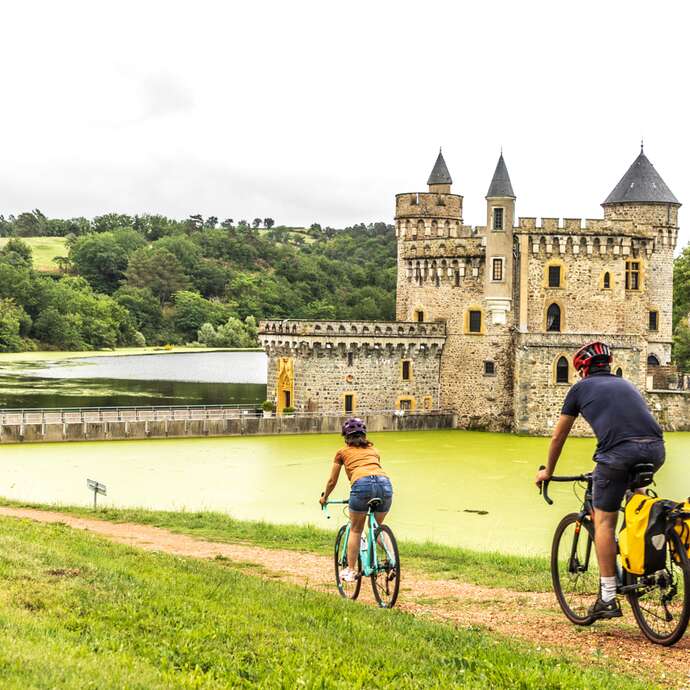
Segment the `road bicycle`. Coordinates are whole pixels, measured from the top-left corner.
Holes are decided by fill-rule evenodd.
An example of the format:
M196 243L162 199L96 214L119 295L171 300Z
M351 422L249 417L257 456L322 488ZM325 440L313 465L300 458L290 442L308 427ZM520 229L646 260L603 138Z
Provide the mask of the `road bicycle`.
M381 608L393 608L398 597L400 582L400 567L398 546L393 533L388 525L378 525L374 514L381 501L378 497L369 501L364 530L362 536L355 579L350 582L341 580L341 571L347 567L347 548L351 526L349 521L341 526L336 536L334 553L336 585L342 597L353 600L357 599L360 592L363 577L370 577L373 591L376 601ZM328 501L323 505L323 511L327 512L327 505L334 504L347 505L348 500Z
M625 571L617 557L617 592L626 596L636 621L642 632L651 642L666 646L674 645L683 636L690 618L690 565L687 548L675 528L689 518L690 514L677 505L666 512L666 554L664 568L650 575L636 576ZM540 490L549 506L553 503L548 494L549 482L571 482L584 490L581 511L564 516L555 530L551 553L551 573L554 590L560 606L567 618L574 624L584 626L591 625L597 619L589 614L590 607L595 603L600 591L600 577L594 545L594 531L592 497L592 473L569 476L552 476L550 480L543 482ZM651 483L654 469L652 465L635 465L631 471L631 490L640 489Z

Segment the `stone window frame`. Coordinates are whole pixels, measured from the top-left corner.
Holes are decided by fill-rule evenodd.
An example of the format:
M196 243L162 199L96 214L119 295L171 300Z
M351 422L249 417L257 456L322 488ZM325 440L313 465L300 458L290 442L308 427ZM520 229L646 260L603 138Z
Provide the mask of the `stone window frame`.
M484 368L483 375L489 377L496 377L496 368L494 360L484 360ZM487 365L491 365L492 372L487 370Z
M575 372L573 369L569 354L564 352L559 352L554 358L552 362L552 384L558 386L570 386ZM558 381L557 372L558 374L558 362L564 357L568 365L568 381Z
M485 334L485 328L486 320L484 310L480 305L469 305L465 310L463 316L463 330L465 335L469 335L476 336ZM481 316L480 327L480 331L470 331L470 313L475 311L480 312Z
M413 360L409 358L404 358L400 360L400 380L404 382L410 382L414 381L414 375ZM408 365L408 378L404 378L404 365L406 362Z
M410 403L409 411L411 412L416 410L416 400L414 396L408 395L403 395L397 397L395 405L395 409L399 411L402 410L401 403L404 401L409 401Z
M506 283L506 276L505 267L506 265L505 256L498 255L500 256L492 256L491 259L490 282L495 283ZM500 261L500 265L501 279L494 279L494 262Z
M342 409L344 414L354 414L357 409L357 394L353 391L344 391L342 394ZM346 409L346 404L347 396L352 396L352 410L348 411Z
M615 275L612 269L607 268L601 272L599 279L599 290L611 291L615 288ZM605 277L607 273L609 276L609 285L607 288L605 285Z
M561 259L549 259L544 266L543 288L549 290L555 290L564 289L566 285L566 277L567 271L565 262ZM560 282L558 286L551 286L549 283L549 269L556 266L560 267Z
M431 320L429 316L428 310L423 306L418 304L413 308L412 312L412 316L411 321L418 323L425 323ZM417 316L421 313L422 317L421 321Z
M625 259L624 282L626 292L642 292L644 288L645 268L644 263L641 257L630 257ZM631 281L630 281L629 276L631 276L633 271L629 266L634 263L638 263L639 265L637 272L638 279L636 288L629 287Z
M655 307L650 307L648 310L648 322L647 326L648 326L647 330L651 332L656 333L659 331L660 313L659 309ZM651 325L651 320L652 314L655 314L655 326L653 329Z
M501 206L491 206L491 228L492 232L505 232L505 219L506 215L505 211L505 207ZM500 211L501 227L496 227L496 211Z
M544 307L543 318L543 324L542 324L544 333L564 333L566 321L565 317L566 313L564 306L559 300L553 299L547 299ZM547 329L548 319L548 309L555 304L560 309L560 329L557 331L551 331Z

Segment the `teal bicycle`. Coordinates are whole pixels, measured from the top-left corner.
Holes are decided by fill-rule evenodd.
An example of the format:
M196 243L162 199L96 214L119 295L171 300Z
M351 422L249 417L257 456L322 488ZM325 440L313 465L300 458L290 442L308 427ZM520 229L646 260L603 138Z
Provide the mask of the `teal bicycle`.
M353 600L357 599L360 592L363 577L370 577L375 598L380 608L393 608L398 596L400 583L400 570L398 546L392 530L386 525L378 525L374 514L381 501L378 497L368 501L368 510L359 552L356 577L352 582L342 581L340 572L347 567L347 547L350 534L350 521L341 526L336 536L334 555L336 584L342 597ZM325 513L329 504L348 505L348 500L341 501L327 501L323 508Z

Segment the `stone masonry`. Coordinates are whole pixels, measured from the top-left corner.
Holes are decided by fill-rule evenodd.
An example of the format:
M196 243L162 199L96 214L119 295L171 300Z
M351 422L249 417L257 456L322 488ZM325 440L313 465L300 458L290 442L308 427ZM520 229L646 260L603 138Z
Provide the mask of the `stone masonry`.
M505 162L501 154L486 197L486 225L468 226L463 221L463 196L451 193L452 179L440 152L428 181L428 191L397 194L395 223L398 248L396 322L333 322L273 321L261 323L260 337L269 355L269 389L281 410L287 402L301 411L353 413L386 409L440 409L453 411L458 427L549 434L558 415L566 391L577 380L571 362L574 352L587 341L603 338L614 350L614 370L647 393L653 408L667 428L686 428L690 417L690 397L683 391L652 392L655 367L669 365L671 354L673 252L677 241L679 203L642 151L603 204L603 219L517 218L515 214L516 199ZM579 422L575 430L584 434L587 428Z

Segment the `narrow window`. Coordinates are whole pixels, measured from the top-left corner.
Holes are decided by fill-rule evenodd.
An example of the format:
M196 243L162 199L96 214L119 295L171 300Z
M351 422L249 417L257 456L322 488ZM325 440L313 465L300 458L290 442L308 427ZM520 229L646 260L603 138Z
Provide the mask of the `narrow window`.
M615 375L618 377L622 377L623 375L622 369L619 367L618 367L615 372Z
M409 381L411 378L411 360L402 360L402 381Z
M503 258L494 258L492 266L492 281L503 281Z
M469 315L468 324L470 333L481 333L481 311L477 310L470 310Z
M649 313L649 327L648 325L650 331L658 331L658 311L654 310L650 310Z
M603 279L603 288L606 289L610 289L611 285L610 274L609 272L605 272Z
M354 409L354 394L345 394L344 399L344 407L345 413L352 413Z
M562 356L557 360L556 371L556 383L569 383L569 367L567 359Z
M423 403L424 405L424 409L428 411L432 409L433 405L433 400L431 396L425 396Z
M347 364L348 368L353 366L354 357L354 353L350 351L351 352L347 352Z
M460 286L460 271L456 269L455 272L455 286L458 287Z
M440 287L440 274L437 272L435 275L435 285L436 287Z
M504 212L504 208L493 208L493 230L503 230Z
M660 363L658 359L655 355L652 354L647 357L647 365L650 366L659 366Z
M424 314L423 310L416 310L414 314L414 320L420 323L424 321Z
M548 286L552 288L557 288L561 287L561 266L553 265L548 267Z
M552 332L561 332L561 312L560 307L554 303L547 308L546 325L546 330Z
M625 285L625 289L628 290L636 291L640 289L640 261L626 261Z
M495 363L492 361L485 361L484 364L484 374L488 376L494 375L495 373Z
M284 390L284 407L291 407L291 392L288 390Z
M412 409L412 400L409 398L402 398L399 402L399 409L402 410L408 410L408 411Z

